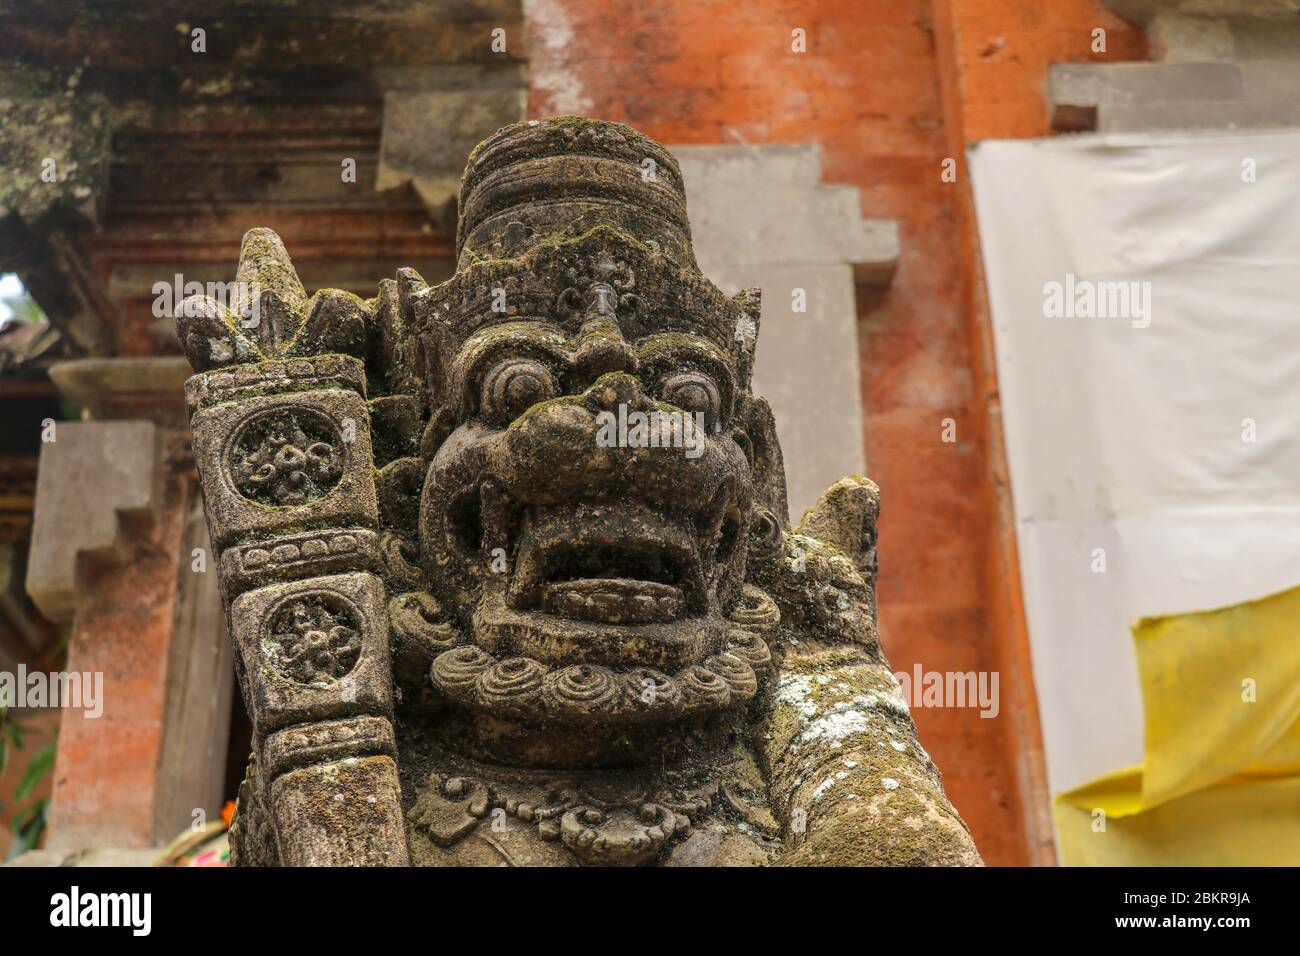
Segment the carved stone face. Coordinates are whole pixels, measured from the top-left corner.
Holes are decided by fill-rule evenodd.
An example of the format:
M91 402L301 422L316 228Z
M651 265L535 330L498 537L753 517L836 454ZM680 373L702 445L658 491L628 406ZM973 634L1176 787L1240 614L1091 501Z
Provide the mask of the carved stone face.
M664 678L704 679L691 668L724 651L731 626L726 618L744 578L745 546L753 499L749 464L733 419L737 371L730 355L706 338L674 330L650 314L622 324L610 301L616 292L605 282L596 282L582 292L584 312L566 324L537 320L497 323L469 336L452 358L448 401L454 424L429 467L420 512L420 542L432 589L443 602L471 610L473 643L499 661L518 656L554 669L591 664L652 688ZM570 674L600 693L598 672L589 667ZM610 701L602 716L613 716L621 701Z
M606 225L582 230L586 193L550 203L517 194L510 179L522 164L548 161L577 180L572 137L557 154L522 158L516 154L494 162L490 148L467 175L462 227L493 258L462 252L462 266L453 282L407 296L422 343L436 449L425 476L419 514L420 555L427 586L443 607L458 614L472 642L443 653L433 664L433 682L445 696L483 714L602 732L632 724L662 724L743 703L753 696L767 650L729 619L745 581L747 536L756 505L751 440L742 418L753 339L736 332L747 320L741 306L705 281L690 259L686 218L660 213L668 195L680 203L680 185L646 184L635 175L637 153L589 159L594 191L622 190L624 219L640 236Z
M733 416L737 371L731 356L710 339L670 328L650 314L620 324L611 284L597 280L580 292L582 311L562 321L524 320L490 325L468 337L452 357L447 400L452 426L429 467L420 508L420 543L430 587L444 604L466 609L474 646L492 658L498 673L477 683L473 704L494 714L525 710L530 692L548 716L569 723L668 720L742 700L754 674L740 674L740 693L715 671L733 625L726 620L745 575L745 543L753 501L749 462ZM462 649L447 656L455 663L474 657ZM745 662L726 658L737 671Z

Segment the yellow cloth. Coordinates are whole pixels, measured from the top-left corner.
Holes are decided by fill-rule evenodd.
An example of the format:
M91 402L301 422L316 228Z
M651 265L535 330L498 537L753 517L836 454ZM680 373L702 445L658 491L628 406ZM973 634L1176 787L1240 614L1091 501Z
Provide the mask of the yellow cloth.
M1067 865L1300 865L1300 587L1259 600L1218 610L1139 620L1133 628L1145 711L1144 764L1114 772L1055 798L1055 810L1062 860Z

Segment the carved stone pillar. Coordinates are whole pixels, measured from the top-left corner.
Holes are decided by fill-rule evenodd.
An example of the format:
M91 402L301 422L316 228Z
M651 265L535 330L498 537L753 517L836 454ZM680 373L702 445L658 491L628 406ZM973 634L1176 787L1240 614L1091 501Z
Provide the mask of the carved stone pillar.
M256 344L231 328L214 300L188 300L178 321L180 336L200 372L185 384L196 460L203 489L209 530L220 555L223 593L236 652L236 668L261 760L252 767L249 787L268 802L282 860L293 865L403 864L406 860L397 775L385 583L377 576L379 515L364 362L350 354L362 343L359 301L330 289L308 300L275 235L256 229L244 239L239 278L260 310L257 321L239 323L256 336ZM237 356L261 360L223 368Z

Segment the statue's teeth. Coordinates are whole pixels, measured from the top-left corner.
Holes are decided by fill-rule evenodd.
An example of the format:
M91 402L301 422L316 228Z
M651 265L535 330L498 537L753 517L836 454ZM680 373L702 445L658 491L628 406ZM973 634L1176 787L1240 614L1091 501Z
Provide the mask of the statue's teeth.
M550 586L544 596L544 609L553 614L614 624L640 624L673 620L681 616L685 608L685 598L677 589L651 582L641 582L622 579L590 579L577 582L556 583Z

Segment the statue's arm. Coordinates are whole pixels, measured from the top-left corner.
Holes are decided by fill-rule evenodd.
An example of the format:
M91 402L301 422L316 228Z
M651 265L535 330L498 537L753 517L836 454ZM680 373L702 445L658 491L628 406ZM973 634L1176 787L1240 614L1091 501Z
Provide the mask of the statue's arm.
M840 646L806 640L786 654L776 688L762 756L769 771L769 792L784 824L787 849L780 862L787 865L980 865L981 861L968 830L944 793L940 774L918 740L914 724L887 664Z
M774 807L784 826L786 850L779 862L786 865L982 865L970 833L945 794L939 772L920 742L907 704L880 648L875 619L875 525L879 492L863 479L846 479L830 490L793 533L783 535L774 556L758 565L758 583L773 594L783 617L773 645L781 663L760 748Z
M364 368L365 308L359 299L331 290L307 299L277 237L263 229L245 236L234 302L187 298L177 317L178 335L196 373L186 384L193 444L211 539L216 550L228 631L235 646L238 681L254 728L255 798L270 816L280 863L287 865L399 865L407 863L393 725L393 696L386 589L380 571L379 519Z

